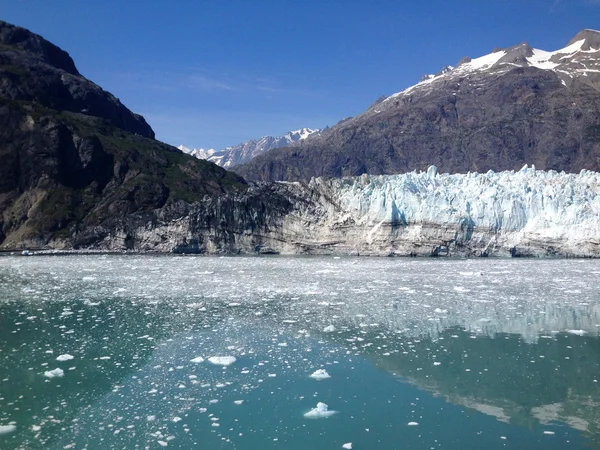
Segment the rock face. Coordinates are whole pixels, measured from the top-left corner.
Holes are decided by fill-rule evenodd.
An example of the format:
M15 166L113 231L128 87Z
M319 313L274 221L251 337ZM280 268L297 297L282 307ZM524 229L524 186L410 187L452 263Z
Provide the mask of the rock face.
M228 169L237 165L245 163L271 149L290 146L305 139L309 136L319 134L322 130L318 129L302 128L303 129L288 132L283 136L276 137L270 136L265 136L258 140L251 140L234 146L230 146L218 151L213 149L205 150L201 148L192 150L183 146L177 147L182 151L198 158L210 161L220 166Z
M474 59L463 58L455 68L447 67L436 75L425 76L420 83L374 104L365 113L337 125L291 148L272 150L246 164L236 167L235 171L248 179L267 180L306 180L318 176L331 177L403 173L415 170L425 170L432 164L449 173L464 173L468 171L515 170L526 164L532 164L541 169L577 172L582 169L600 170L600 31L583 30L565 48L552 52L541 51L523 44Z
M367 176L339 179L314 179L308 184L299 182L261 183L253 185L243 194L210 199L191 205L181 203L160 211L113 224L106 230L95 229L95 234L104 237L94 245L98 249L115 250L126 248L128 238L132 249L200 253L247 253L326 254L426 256L600 256L600 173L585 171L578 175L523 169L517 172L458 175L438 174L434 166L426 172L387 176Z
M163 207L178 199L192 201L233 189L246 189L242 179L213 165L182 154L176 149L154 140L154 132L142 117L131 112L113 96L79 74L69 54L42 38L24 29L0 21L0 248L42 247L50 243L53 247L70 246L73 238L82 229L90 229L112 218Z

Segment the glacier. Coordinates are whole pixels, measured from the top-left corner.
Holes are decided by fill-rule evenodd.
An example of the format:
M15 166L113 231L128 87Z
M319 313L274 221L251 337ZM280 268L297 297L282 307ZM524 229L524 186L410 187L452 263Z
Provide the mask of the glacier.
M106 236L94 248L101 250L123 250L219 254L251 254L256 253L395 256L531 256L600 257L600 173L584 170L577 174L540 170L525 166L519 171L455 174L441 174L432 166L425 172L413 172L397 175L363 176L337 179L314 178L309 182L254 183L243 193L188 205L180 203L151 217L143 216L137 222L129 220L107 230L93 230Z

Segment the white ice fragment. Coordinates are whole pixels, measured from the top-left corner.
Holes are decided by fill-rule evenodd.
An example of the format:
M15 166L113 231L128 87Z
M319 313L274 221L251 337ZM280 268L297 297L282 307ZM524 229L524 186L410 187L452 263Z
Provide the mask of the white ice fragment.
M310 377L315 379L318 380L323 380L331 377L325 369L319 369L310 375Z
M64 372L62 369L58 368L55 369L50 371L46 371L44 372L44 376L48 378L60 377L64 376Z
M157 441L160 446L164 447L168 446L168 443L165 441L159 440Z
M329 325L323 329L323 332L329 333L337 331L334 325Z
M15 431L16 431L16 425L12 424L8 424L10 425L0 425L0 435L5 434L11 433Z
M152 421L156 420L156 416L154 415L149 415L148 417L147 415L147 420L148 422L152 422Z
M59 355L56 359L58 361L66 361L74 359L74 356L73 356L69 354L61 354L63 355Z
M228 366L232 364L236 361L236 358L232 356L214 356L208 358L208 361L213 364L217 365Z
M582 336L586 333L585 332L584 330L567 330L567 334L568 333L576 335Z
M433 364L434 366L438 366L442 364L439 362L434 362Z
M417 422L412 421L407 424L409 426L417 426L419 425L418 422Z
M556 433L552 431L544 431L543 434L548 435L553 435Z
M237 405L242 405L240 404L244 403L244 400L234 400L233 403Z
M352 449L352 444L353 443L349 442L344 444L343 443L342 448L350 450Z
M195 363L201 363L205 360L204 359L203 357L196 357L192 359L191 358L190 362Z
M315 408L312 409L308 412L304 414L304 417L312 419L325 418L329 417L335 414L338 411L328 410L328 405L322 402L318 402Z
M172 418L172 422L176 423L182 420L182 418L177 416L176 416Z

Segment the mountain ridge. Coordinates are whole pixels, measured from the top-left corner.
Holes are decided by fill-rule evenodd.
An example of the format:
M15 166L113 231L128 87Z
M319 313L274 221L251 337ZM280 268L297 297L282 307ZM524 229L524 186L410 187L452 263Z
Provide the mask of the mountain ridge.
M0 21L0 248L37 247L71 247L75 241L84 246L102 237L95 231L103 224L158 210L181 200L192 202L223 193L246 189L245 180L213 164L184 155L176 149L154 139L154 132L143 117L130 111L114 96L80 75L68 53L28 30Z
M600 31L584 30L575 36L567 47L551 52L535 49L524 43L472 59L465 56L455 67L448 66L438 74L424 77L422 81L375 103L364 112L314 137L310 137L292 149L275 149L233 169L246 178L266 181L285 180L306 180L318 176L332 177L402 173L414 170L425 170L431 163L445 172L457 172L517 169L525 164L533 164L542 169L576 172L582 169L600 170L600 125L597 121L600 108Z
M281 136L264 136L256 140L251 140L219 150L210 149L206 150L202 148L194 149L190 149L182 145L177 148L186 153L201 159L205 159L225 168L229 168L249 161L253 158L274 148L286 147L303 140L312 135L320 133L322 129L313 129L304 127L298 130L290 131Z

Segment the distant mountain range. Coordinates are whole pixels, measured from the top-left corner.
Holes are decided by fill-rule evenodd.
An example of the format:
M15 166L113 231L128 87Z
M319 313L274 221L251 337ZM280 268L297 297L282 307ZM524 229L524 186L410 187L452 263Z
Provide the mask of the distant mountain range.
M518 169L526 164L534 164L537 168L573 172L583 169L600 170L600 31L582 30L564 48L550 52L535 49L524 43L474 59L462 58L455 67L448 66L435 75L427 75L417 84L376 102L362 114L342 122L319 134L308 138L293 147L272 150L233 169L247 179L266 180L305 180L318 176L335 177L368 174L393 174L425 169L433 163L443 172L457 172Z
M230 168L237 165L245 163L269 150L276 148L287 147L293 144L301 141L312 135L318 134L323 130L319 129L301 128L301 129L289 132L282 136L275 137L271 136L265 136L257 140L252 140L245 142L219 150L210 149L206 150L201 148L197 149L190 149L182 145L177 148L182 151L198 158L207 160L225 168Z

